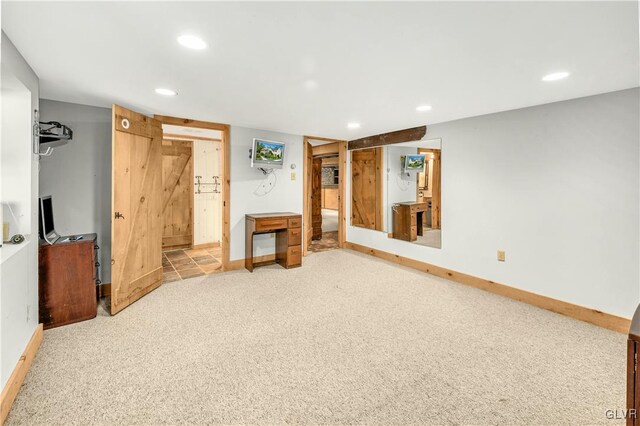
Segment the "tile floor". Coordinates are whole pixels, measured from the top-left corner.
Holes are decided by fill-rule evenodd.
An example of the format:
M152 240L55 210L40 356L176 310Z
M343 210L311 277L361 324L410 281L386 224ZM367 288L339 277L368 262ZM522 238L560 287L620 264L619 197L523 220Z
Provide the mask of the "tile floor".
M221 262L222 250L219 246L215 248L199 249L184 249L172 250L163 252L163 273L164 277L163 282L167 282L176 281L189 278L216 273L222 271L222 260Z
M312 252L320 252L334 249L338 248L338 232L337 231L333 232L323 232L322 239L318 240L312 240L311 245L308 249Z

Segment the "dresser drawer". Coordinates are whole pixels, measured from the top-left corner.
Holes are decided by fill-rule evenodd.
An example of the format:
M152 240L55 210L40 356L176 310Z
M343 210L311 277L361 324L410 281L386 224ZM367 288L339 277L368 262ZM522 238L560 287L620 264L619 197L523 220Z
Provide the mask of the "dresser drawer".
M300 228L302 223L302 222L301 218L291 218L293 219L288 219L288 227L291 228Z
M301 243L302 232L301 228L296 228L292 229L288 229L288 246L299 246Z
M299 246L294 246L288 247L287 256L287 267L297 266L301 266L302 254L302 245L297 245Z
M287 228L287 219L256 219L256 231L265 231L279 229L283 229Z

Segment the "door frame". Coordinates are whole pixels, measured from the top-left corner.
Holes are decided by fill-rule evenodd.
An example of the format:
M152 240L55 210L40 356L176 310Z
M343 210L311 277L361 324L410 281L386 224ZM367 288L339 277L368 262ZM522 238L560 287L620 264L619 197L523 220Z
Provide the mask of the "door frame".
M221 144L222 148L221 163L222 189L223 210L222 219L222 271L229 270L230 266L230 168L231 164L230 159L230 125L226 124L161 115L155 114L153 118L165 124L222 131L222 140Z
M303 139L303 222L307 223L306 219L310 213L311 206L309 202L311 194L309 192L310 181L308 181L307 170L310 166L307 162L307 156L308 144L311 140L318 141L323 141L337 144L339 182L338 185L338 195L339 199L338 204L338 248L344 248L346 244L346 180L347 150L347 141L343 140L305 135ZM308 255L308 245L304 237L303 255ZM306 229L307 225L306 223L303 228ZM302 232L305 236L307 232Z

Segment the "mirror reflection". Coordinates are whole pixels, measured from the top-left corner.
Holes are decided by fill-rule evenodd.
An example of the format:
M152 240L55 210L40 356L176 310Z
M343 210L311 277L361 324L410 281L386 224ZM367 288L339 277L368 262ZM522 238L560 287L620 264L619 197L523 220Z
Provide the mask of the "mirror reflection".
M351 150L351 225L379 231L385 231L384 208L384 178L383 174L385 155L383 147L376 147L372 148Z
M420 245L441 248L441 139L434 139L396 144L385 147L387 177L386 182L387 228L392 238L406 241Z

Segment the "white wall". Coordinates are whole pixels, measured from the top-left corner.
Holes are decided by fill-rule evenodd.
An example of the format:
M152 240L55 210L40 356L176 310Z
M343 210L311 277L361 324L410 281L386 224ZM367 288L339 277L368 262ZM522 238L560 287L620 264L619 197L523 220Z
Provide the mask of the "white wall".
M100 275L103 282L110 282L111 228L111 109L47 100L42 99L40 104L42 121L58 121L73 128L73 140L67 144L56 148L51 156L42 158L40 162L40 195L52 195L56 231L62 235L69 235L85 233L97 233L101 268Z
M11 256L7 255L8 246L0 249L0 384L3 389L38 324L38 261L37 254L38 246L37 209L38 177L38 157L30 154L24 166L30 174L29 182L21 182L21 189L30 195L30 211L22 211L26 215L30 215L29 229L25 229L27 240L19 247L13 247ZM1 65L3 71L16 77L31 93L31 109L37 109L39 104L39 82L37 76L3 32L1 38ZM3 138L1 142L4 148L5 143L17 144L25 150L31 149L32 139L30 135L24 135L15 140L7 141Z
M31 93L16 77L6 71L3 66L1 98L2 106L2 122L1 135L3 143L1 148L2 168L2 202L7 206L4 216L4 222L10 223L10 235L30 233L31 221L32 198L29 189L31 185L31 174L32 146L21 142L25 140L31 140L33 120L33 113L31 105ZM14 214L10 214L9 207Z
M214 185L202 185L200 194L194 193L194 220L193 233L194 245L213 243L221 241L222 215L222 201L221 192L217 193L211 193L214 189ZM219 176L219 181L218 190L222 190L222 183L220 169L221 143L215 141L193 140L193 176L194 182L197 182L196 176L201 176L201 182L212 183L214 176Z
M231 230L230 255L230 260L245 259L245 224L244 215L250 213L279 212L292 212L302 214L303 182L303 136L232 126L231 131L231 190L230 199L231 203L230 226ZM260 138L286 143L284 168L275 170L275 175L265 177L258 169L250 167L249 150L252 146L253 138ZM254 255L258 256L273 253L275 249L275 239L268 235L259 235L254 237ZM297 178L292 182L291 175L294 171ZM266 193L275 181L274 188L268 193ZM291 170L291 163L296 165L295 170Z
M426 138L442 138L442 249L420 246L387 238L384 234L347 226L347 240L356 243L448 268L568 302L630 318L639 300L639 175L640 89L622 91L428 126ZM496 262L497 249L506 249L506 262Z

